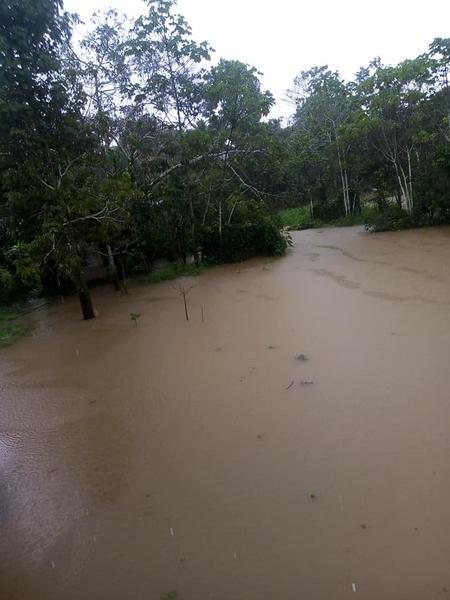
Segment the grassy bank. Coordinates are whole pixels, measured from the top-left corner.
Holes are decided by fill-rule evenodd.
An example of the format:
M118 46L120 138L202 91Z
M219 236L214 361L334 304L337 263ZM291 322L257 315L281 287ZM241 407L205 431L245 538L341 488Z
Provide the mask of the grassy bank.
M196 264L196 263L183 265L183 264L172 263L160 270L158 270L140 277L141 280L150 283L156 283L175 279L179 277L186 276L194 277L199 275L207 269L207 265L203 263Z
M0 307L0 347L6 346L12 343L19 338L24 335L29 331L29 327L24 322L19 312L13 308L7 307Z
M310 229L319 225L320 221L311 219L310 210L306 207L298 207L294 208L282 209L278 214L281 224L285 227L294 230Z

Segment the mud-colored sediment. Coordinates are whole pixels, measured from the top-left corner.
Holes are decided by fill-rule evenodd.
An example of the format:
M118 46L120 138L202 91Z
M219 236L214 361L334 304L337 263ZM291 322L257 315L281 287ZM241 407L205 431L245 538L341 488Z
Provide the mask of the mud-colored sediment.
M360 597L366 600L421 600L450 598L450 234L449 228L370 235L356 228L307 231L294 234L296 245L283 259L254 261L212 269L191 282L194 286L188 297L190 321L185 322L183 302L171 283L132 287L127 297L105 288L93 291L100 318L82 323L76 299L36 312L33 335L0 352L0 598L6 600L158 600L175 589L179 600L337 600ZM129 317L131 312L140 314L136 328Z

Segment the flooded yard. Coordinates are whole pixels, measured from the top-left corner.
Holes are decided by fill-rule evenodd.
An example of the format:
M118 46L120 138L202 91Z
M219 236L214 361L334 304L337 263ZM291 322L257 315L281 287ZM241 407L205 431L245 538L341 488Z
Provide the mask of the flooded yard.
M7 600L160 600L173 591L178 600L338 600L358 597L367 600L450 599L450 228L369 235L358 227L295 232L295 245L283 259L261 259L215 268L185 283L193 286L187 298L190 320L186 322L182 300L173 282L132 286L126 297L104 287L93 291L99 319L82 322L76 297L35 312L33 334L0 352L0 598ZM140 314L135 325L129 313Z

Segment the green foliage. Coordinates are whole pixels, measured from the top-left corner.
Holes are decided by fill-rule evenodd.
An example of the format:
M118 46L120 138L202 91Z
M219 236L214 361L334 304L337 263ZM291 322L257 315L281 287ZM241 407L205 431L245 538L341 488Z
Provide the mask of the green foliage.
M367 229L374 232L378 232L396 230L401 230L406 229L423 224L419 219L409 215L402 209L396 206L389 206L382 212L372 213L365 223Z
M127 47L127 54L132 56L135 69L140 76L140 83L137 87L135 100L145 100L151 104L161 118L174 124L180 133L199 114L202 97L202 81L204 72L194 67L203 61L209 60L212 48L205 42L197 43L192 38L190 26L182 16L174 13L176 2L172 0L148 0L149 14L140 16L135 23Z
M11 308L3 307L0 306L0 347L9 345L29 331L29 327L20 319L19 313Z
M279 222L270 217L265 217L253 223L238 223L224 225L221 234L216 227L204 228L199 236L203 255L207 260L215 262L238 262L257 255L264 256L280 256L285 253L287 246L287 240L280 230Z
M356 212L345 216L340 217L326 224L327 225L339 227L344 226L365 225L369 220L380 213L377 209L370 207L363 207L360 212Z
M18 289L17 281L13 274L6 269L0 267L0 303L5 303L11 301L17 293Z
M372 218L376 218L379 213L376 209L370 206L363 206L361 211L333 218L333 212L331 218L323 219L311 219L309 207L300 207L282 210L278 213L280 220L284 227L294 230L298 230L315 228L329 226L344 226L363 225L370 222ZM318 214L324 215L324 211Z
M319 221L327 223L333 222L339 219L350 215L345 214L344 208L342 202L335 200L329 200L327 201L319 202L314 208L314 217Z
M208 76L205 94L206 104L206 113L213 128L222 132L234 141L236 138L248 135L257 127L262 117L267 115L274 102L273 96L268 91L262 92L257 70L239 61L229 61L221 59L216 67L212 68Z

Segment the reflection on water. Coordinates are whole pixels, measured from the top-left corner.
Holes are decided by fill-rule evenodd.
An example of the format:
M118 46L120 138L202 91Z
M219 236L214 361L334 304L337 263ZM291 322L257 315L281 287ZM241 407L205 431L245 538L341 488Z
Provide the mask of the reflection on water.
M193 280L189 301L190 322L185 321L182 301L170 283L132 287L128 296L118 296L108 288L93 291L100 318L89 322L80 321L76 298L33 314L35 334L0 352L0 598L9 600L160 599L172 589L183 599L247 600L267 598L349 598L354 587L368 600L443 598L449 588L450 518L450 410L447 375L450 346L450 248L448 228L370 235L357 228L346 228L294 233L295 246L285 258L270 261L259 259L214 269ZM129 319L130 311L141 314L137 328Z

